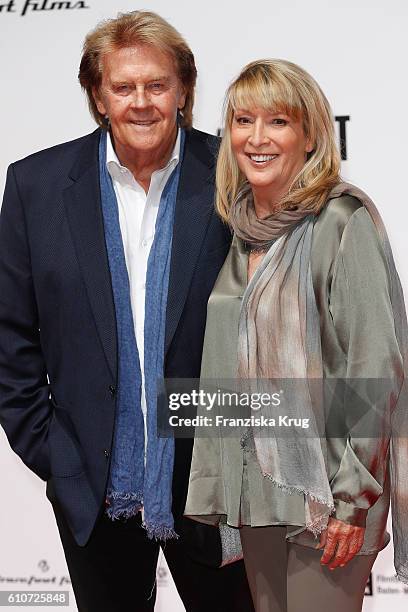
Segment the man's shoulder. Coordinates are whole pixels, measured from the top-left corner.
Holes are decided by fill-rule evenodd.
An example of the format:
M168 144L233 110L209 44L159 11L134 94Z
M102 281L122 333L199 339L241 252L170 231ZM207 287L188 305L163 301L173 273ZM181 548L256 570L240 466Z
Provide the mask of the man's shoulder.
M56 168L61 169L70 164L72 165L77 158L83 148L87 146L91 147L95 145L98 139L99 130L81 137L40 150L29 155L13 163L14 168L18 173L30 171L32 173L37 171L42 172L45 170L51 171Z
M218 136L201 131L195 128L191 128L191 129L187 131L187 138L191 145L200 146L204 148L208 149L208 151L214 155L217 155L219 148L221 140Z
M206 145L215 146L219 147L220 141L221 141L220 137L197 129L192 127L188 132L190 134L191 138Z
M214 165L218 152L221 139L217 136L198 130L196 128L192 128L186 131L186 148L194 152L210 165Z

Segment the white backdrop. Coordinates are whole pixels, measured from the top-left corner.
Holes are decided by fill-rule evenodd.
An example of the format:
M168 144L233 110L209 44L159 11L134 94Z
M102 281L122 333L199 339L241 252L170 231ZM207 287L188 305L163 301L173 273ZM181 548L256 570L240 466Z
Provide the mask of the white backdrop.
M408 92L406 75L408 8L406 0L308 0L265 1L231 0L200 2L151 0L148 6L138 6L132 1L96 0L57 2L49 0L0 0L0 71L2 87L0 99L1 119L0 188L2 192L7 164L34 151L83 135L95 128L76 80L83 37L100 19L115 16L117 12L145 8L156 11L169 20L188 40L196 56L199 75L194 124L200 129L214 133L220 125L220 111L226 86L246 62L263 57L282 57L300 64L315 76L330 100L335 114L350 116L346 126L348 159L343 162L343 176L366 190L378 205L388 230L405 291L408 287L408 243L406 239L407 203L401 184L406 172L406 147L408 127L403 111ZM69 580L51 509L45 497L43 483L30 473L11 452L4 436L0 431L0 590L45 589L69 588ZM392 605L396 612L405 611L408 600L408 589L393 579L392 550L390 545L379 557L374 567L371 594L365 597L364 612L380 612ZM158 572L159 594L156 610L178 612L183 609L165 564L161 563ZM69 611L77 610L72 596Z

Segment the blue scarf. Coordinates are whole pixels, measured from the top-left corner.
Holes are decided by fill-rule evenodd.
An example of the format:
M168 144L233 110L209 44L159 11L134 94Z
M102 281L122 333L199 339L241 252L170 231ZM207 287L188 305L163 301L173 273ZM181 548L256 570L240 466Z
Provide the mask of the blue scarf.
M172 480L174 457L174 439L157 437L157 382L164 377L164 341L174 215L184 142L184 134L182 130L179 162L169 178L161 196L155 230L155 235L148 260L146 284L144 333L144 360L145 390L147 409L147 439L146 462L144 458L145 448L144 419L141 407L141 395L142 379L131 306L129 282L120 228L117 202L111 178L106 166L106 132L102 132L99 148L100 188L107 249L116 315L118 347L118 385L114 440L107 496L107 514L111 519L128 518L144 508L144 524L149 538L164 540L176 537L171 509L172 497Z

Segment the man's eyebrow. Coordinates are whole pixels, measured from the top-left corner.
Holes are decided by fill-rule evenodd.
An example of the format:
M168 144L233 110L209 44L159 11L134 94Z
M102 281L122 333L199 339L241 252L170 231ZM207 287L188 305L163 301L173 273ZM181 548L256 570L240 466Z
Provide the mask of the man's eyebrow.
M131 84L133 81L132 77L127 79L128 78L112 77L114 78L110 79L110 83L115 86L120 85L127 84ZM162 76L154 76L146 81L146 83L150 83L160 81L166 83L170 82L172 77L165 75Z
M156 81L169 81L170 79L170 77L168 76L156 76L154 77L149 79L149 82Z

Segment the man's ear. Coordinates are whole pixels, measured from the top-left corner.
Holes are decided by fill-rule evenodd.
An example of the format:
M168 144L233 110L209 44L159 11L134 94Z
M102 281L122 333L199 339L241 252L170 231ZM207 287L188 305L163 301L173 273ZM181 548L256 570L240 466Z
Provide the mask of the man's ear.
M95 88L92 88L92 95L98 110L100 114L105 116L107 113L106 108L101 98L99 89Z
M186 89L183 85L180 85L179 99L178 104L178 110L182 111L185 105L186 101L187 94Z

